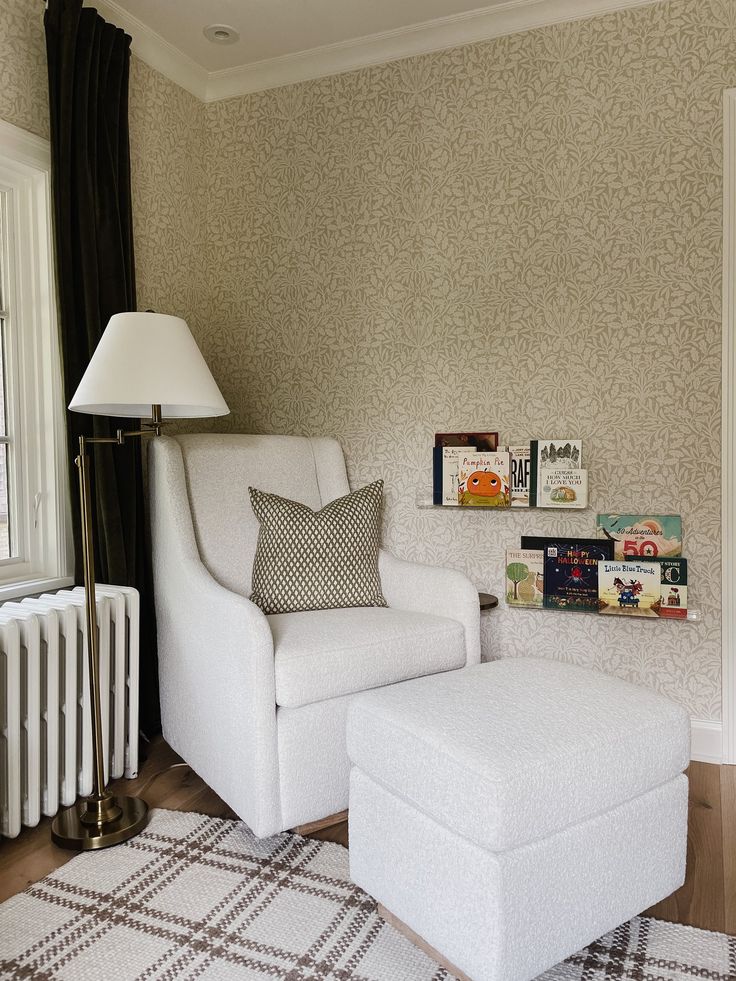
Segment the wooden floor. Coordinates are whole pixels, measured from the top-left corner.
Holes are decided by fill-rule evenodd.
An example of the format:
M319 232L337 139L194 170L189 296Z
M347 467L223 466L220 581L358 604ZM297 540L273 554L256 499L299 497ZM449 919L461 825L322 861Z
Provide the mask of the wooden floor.
M664 919L736 935L736 768L693 763L690 768L690 812L687 880L682 888L649 912ZM150 747L139 777L133 781L117 781L120 792L144 797L150 806L193 811L224 817L237 816L188 767L175 765L181 761L159 737ZM13 895L68 861L75 854L55 847L49 837L50 820L45 818L37 828L25 829L16 840L0 839L0 902ZM347 822L312 835L347 845Z

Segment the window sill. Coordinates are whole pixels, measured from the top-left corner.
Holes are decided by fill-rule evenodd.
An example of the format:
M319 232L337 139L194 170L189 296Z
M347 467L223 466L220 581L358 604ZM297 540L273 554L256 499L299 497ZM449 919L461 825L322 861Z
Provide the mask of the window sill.
M69 587L74 585L74 577L62 577L60 578L41 578L29 581L8 583L0 586L0 603L9 600L22 598Z

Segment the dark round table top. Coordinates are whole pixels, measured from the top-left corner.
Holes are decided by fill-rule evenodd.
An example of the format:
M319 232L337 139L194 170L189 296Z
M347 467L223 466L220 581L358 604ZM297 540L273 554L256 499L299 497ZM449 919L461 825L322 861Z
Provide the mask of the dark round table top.
M484 592L479 592L479 598L480 610L483 611L494 609L498 606L498 598L492 594Z

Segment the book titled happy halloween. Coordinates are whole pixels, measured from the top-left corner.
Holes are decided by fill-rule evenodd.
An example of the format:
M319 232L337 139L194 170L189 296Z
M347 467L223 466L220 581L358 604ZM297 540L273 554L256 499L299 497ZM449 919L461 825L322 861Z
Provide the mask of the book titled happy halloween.
M545 608L569 611L596 611L598 607L598 565L600 561L613 558L613 544L607 540L585 539L556 539L522 536L521 548L541 548L544 552L543 604Z

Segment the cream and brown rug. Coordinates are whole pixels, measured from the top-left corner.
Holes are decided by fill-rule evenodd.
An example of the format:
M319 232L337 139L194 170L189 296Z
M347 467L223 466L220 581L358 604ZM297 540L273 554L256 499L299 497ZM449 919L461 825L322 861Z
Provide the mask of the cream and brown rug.
M403 937L379 919L373 900L349 882L347 852L340 846L285 834L259 842L242 823L189 813L156 810L147 829L132 841L103 852L83 854L0 907L0 979L31 981L128 981L149 979L223 981L266 979L343 981L446 981L450 977ZM545 974L544 981L693 981L733 981L736 977L736 939L644 918L636 918Z

